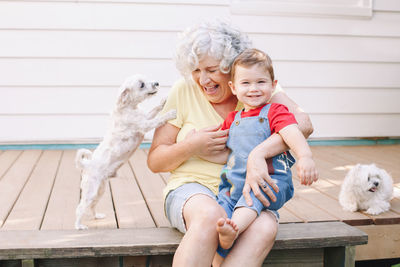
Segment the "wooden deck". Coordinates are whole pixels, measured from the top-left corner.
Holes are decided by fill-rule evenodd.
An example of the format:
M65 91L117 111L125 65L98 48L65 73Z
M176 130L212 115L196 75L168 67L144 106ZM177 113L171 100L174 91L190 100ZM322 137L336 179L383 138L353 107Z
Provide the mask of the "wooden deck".
M391 258L400 257L400 145L385 145L381 146L316 146L312 148L321 179L311 187L300 186L297 176L294 180L295 195L280 212L281 216L281 224L304 222L304 223L342 221L360 229L369 235L368 245L356 246L356 260ZM0 152L0 231L29 230L74 230L75 208L79 201L80 189L80 176L74 165L75 150L24 150L8 150ZM89 221L88 224L91 229L142 228L158 228L169 227L169 223L164 215L162 193L169 174L154 174L149 171L146 165L147 150L138 150L118 172L118 177L110 180L108 188L97 209L107 215L105 219ZM391 210L378 216L372 216L359 212L353 213L343 211L338 202L338 196L343 178L350 167L357 163L373 163L385 169L393 176L395 187L395 197L391 202ZM147 260L136 257L134 262Z

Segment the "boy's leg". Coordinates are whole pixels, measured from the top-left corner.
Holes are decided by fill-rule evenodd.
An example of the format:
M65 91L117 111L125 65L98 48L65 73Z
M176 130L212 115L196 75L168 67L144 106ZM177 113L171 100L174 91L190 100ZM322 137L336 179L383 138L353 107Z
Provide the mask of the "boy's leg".
M265 258L271 249L274 243L278 228L278 224L274 215L270 212L263 211L248 228L248 229L239 236L230 252L223 262L222 266L232 267L251 266L261 266Z
M249 225L257 218L257 213L255 210L244 207L239 207L233 212L232 219L227 218L227 219L222 218L217 221L217 231L219 234L219 243L222 248L227 249L231 247L236 239L242 232L246 230Z

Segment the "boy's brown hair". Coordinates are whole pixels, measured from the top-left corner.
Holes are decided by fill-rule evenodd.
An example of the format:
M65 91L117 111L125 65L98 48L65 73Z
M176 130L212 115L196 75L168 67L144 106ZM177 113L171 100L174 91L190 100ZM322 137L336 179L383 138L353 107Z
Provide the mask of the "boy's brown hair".
M258 65L262 67L267 71L268 71L273 82L275 80L274 76L274 72L271 59L267 54L260 50L253 48L251 49L247 49L237 56L231 67L231 80L234 81L235 72L236 66L251 67L255 65Z

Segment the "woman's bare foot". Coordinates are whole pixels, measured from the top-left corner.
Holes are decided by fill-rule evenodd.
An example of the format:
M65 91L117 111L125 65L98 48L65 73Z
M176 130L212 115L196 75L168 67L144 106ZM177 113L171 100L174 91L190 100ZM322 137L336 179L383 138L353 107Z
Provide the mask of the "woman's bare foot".
M228 219L220 218L217 222L217 231L219 234L219 242L220 246L224 249L228 249L232 246L238 235L238 226L232 220Z

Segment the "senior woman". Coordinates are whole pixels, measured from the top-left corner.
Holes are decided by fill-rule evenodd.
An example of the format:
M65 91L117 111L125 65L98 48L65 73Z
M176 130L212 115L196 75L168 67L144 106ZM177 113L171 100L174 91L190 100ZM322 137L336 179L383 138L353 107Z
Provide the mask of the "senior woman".
M251 45L247 36L226 23L213 21L200 24L183 32L178 43L175 60L177 68L185 78L177 82L172 88L163 111L177 109L177 117L155 131L148 158L148 166L154 172L172 172L164 192L165 198L165 212L172 226L185 234L174 256L173 266L256 266L261 266L263 261L273 246L278 228L277 218L267 210L262 212L252 224L236 241L234 246L225 259L216 254L218 243L218 234L216 230L216 223L219 218L227 216L216 200L222 165L215 163L215 156L226 151L227 131L219 131L219 127L230 111L241 109L242 105L232 93L228 85L230 67L236 56ZM280 136L275 134L254 149L248 157L248 168L244 192L247 201L251 206L250 189L267 207L270 203L260 192L260 184L266 181L276 191L278 190L269 176L265 159L287 150L287 147ZM270 101L286 105L295 116L304 135L308 137L313 130L308 116L280 89L276 89ZM274 201L276 197L267 186L265 193Z

